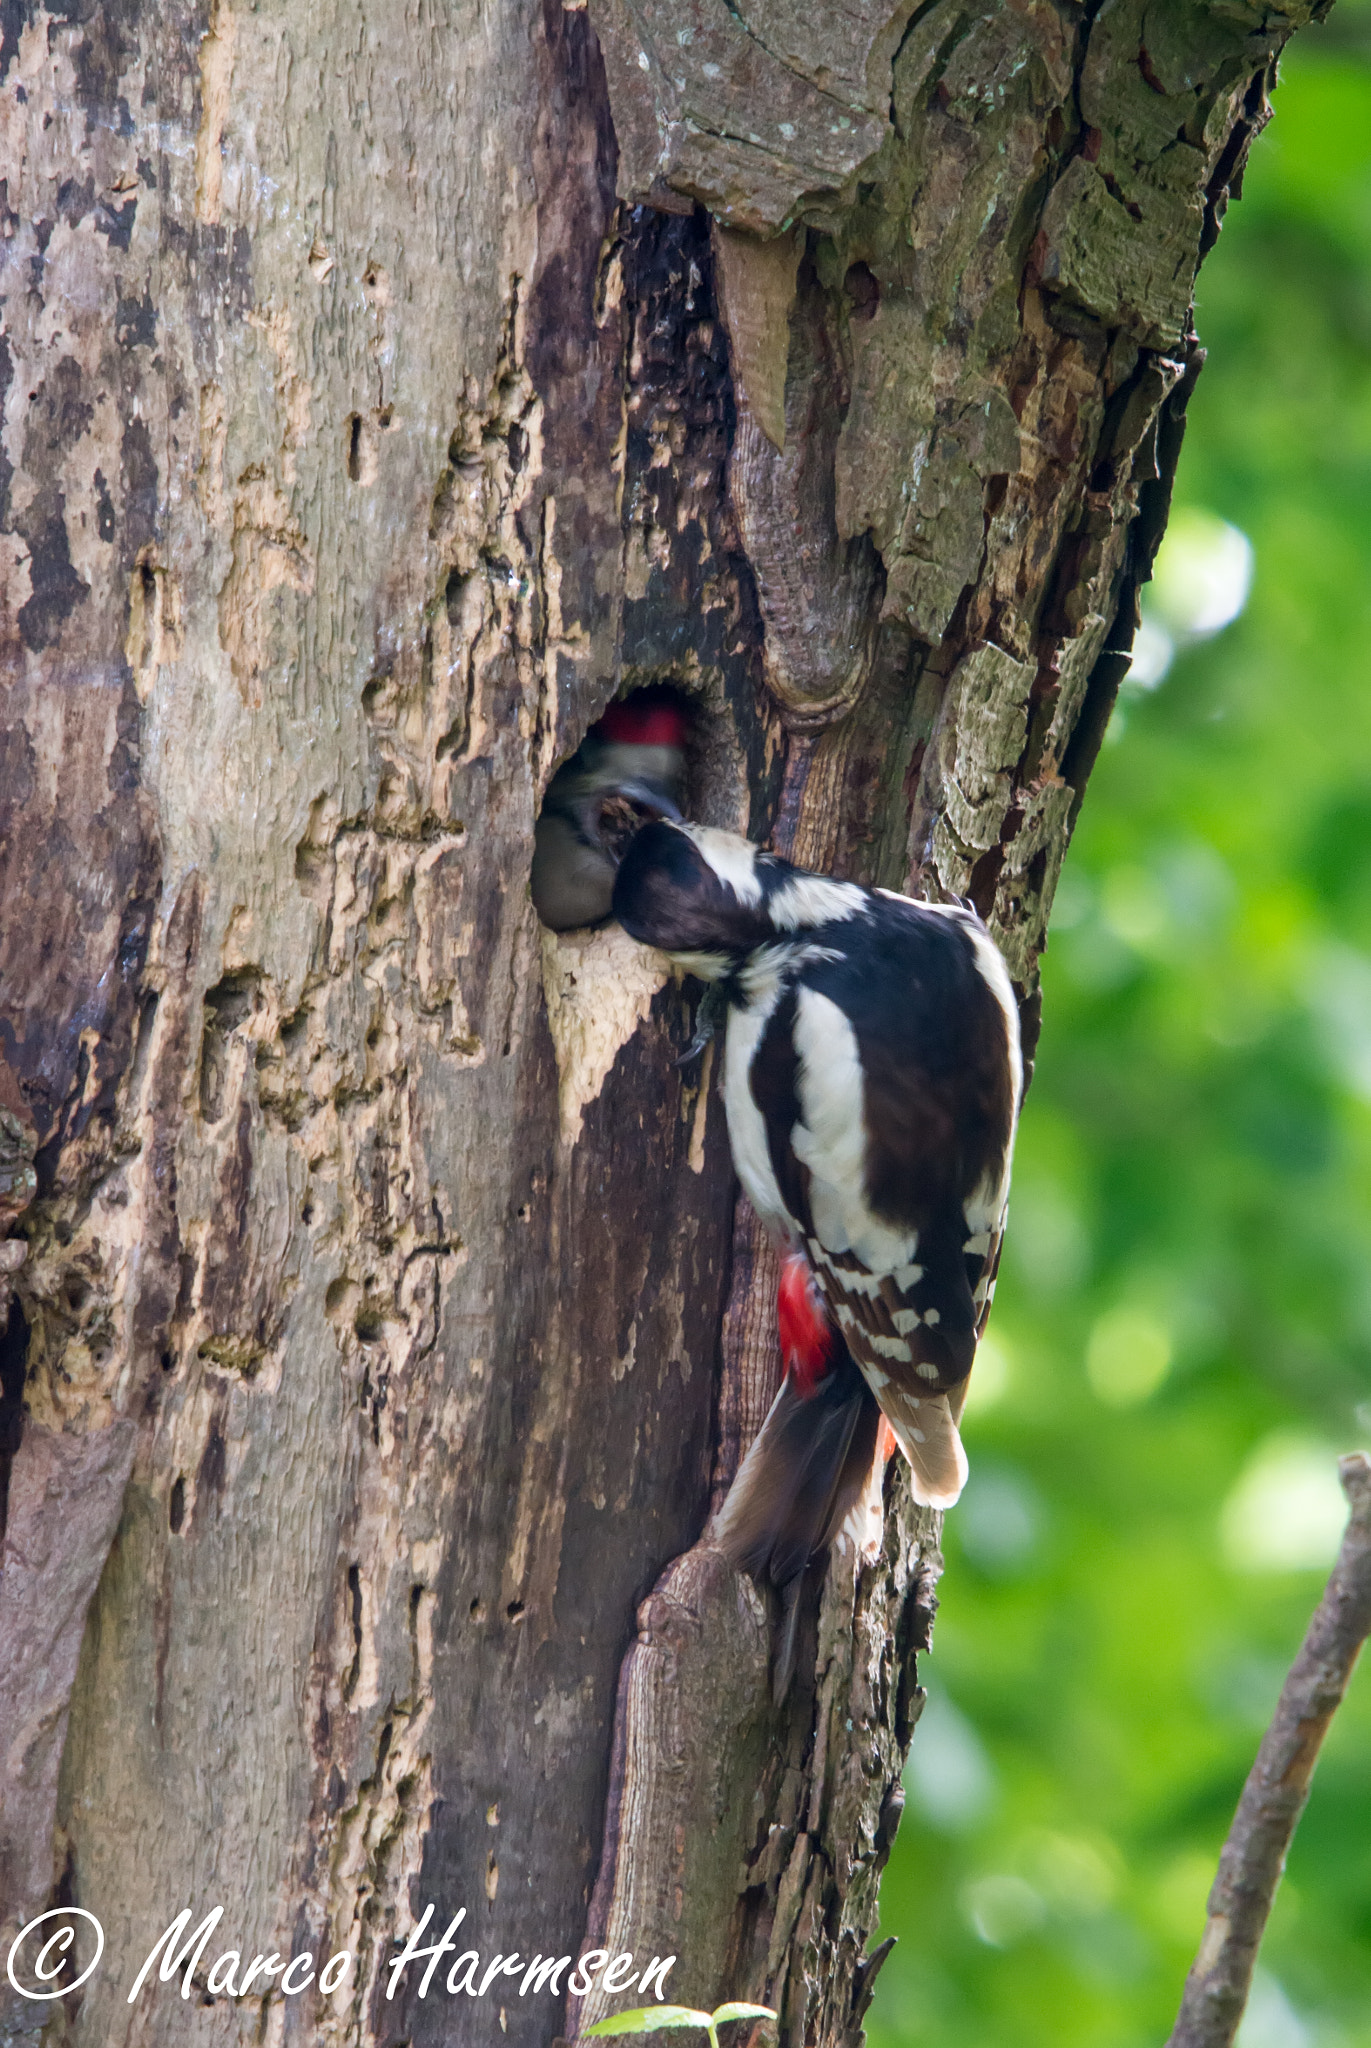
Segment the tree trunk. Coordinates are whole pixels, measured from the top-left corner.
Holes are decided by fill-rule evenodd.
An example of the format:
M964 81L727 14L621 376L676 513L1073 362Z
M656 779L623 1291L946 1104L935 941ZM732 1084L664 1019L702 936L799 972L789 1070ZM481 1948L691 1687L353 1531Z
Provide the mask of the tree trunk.
M511 1972L475 1998L385 1966L426 1905L483 1959L629 1952L682 2002L763 1997L795 2042L853 2040L875 1971L865 1962L939 1572L938 1528L893 1474L880 1565L829 1570L784 1712L769 1706L764 1603L698 1540L774 1385L774 1256L735 1199L718 1094L672 1065L690 1032L688 994L619 932L541 933L526 890L540 792L615 691L670 678L697 702L694 812L841 874L974 897L1002 941L1035 1036L1036 960L1063 851L1119 683L1197 369L1191 291L1304 1L807 7L669 0L211 2L2 7L5 340L0 342L5 671L0 1206L28 1243L0 1366L9 1519L0 1589L0 1948L49 1905L79 1905L105 1929L99 1970L55 2005L4 1993L0 2037L122 2043L550 2041L636 1994L524 1990ZM175 1982L127 1995L155 1940L183 1907L224 1910L188 2006ZM339 1990L204 1980L226 1949L356 1957Z

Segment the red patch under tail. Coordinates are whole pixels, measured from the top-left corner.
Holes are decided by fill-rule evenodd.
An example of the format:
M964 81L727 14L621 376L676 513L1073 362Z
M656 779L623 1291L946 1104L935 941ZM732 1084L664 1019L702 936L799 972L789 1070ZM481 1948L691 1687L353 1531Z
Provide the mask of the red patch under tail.
M783 1365L800 1397L809 1400L829 1371L835 1348L835 1332L828 1320L807 1260L801 1252L791 1252L783 1259L778 1292L778 1322Z

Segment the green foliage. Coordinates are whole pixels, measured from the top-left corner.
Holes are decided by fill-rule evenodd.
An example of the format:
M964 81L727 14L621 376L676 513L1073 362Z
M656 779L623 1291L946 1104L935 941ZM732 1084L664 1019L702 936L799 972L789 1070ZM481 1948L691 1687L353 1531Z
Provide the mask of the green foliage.
M946 1529L948 1567L903 1828L883 1886L881 1932L900 1935L868 2023L873 2048L1157 2048L1168 2036L1231 1811L1337 1543L1336 1454L1371 1437L1371 8L1341 0L1329 28L1297 39L1245 189L1199 279L1199 328L1211 354L1192 406L1177 506L1226 519L1252 539L1257 570L1247 611L1219 636L1184 648L1157 689L1125 691L1068 861L1044 968L1045 1029L1019 1152L1005 1272L967 1423L973 1479ZM1271 1923L1244 2048L1371 2048L1371 1672L1361 1671L1329 1740Z
M664 2029L690 2027L706 2031L712 2048L719 2048L717 2029L720 2024L746 2019L775 2021L776 2015L772 2008L740 2002L727 2002L711 2012L667 2004L636 2008L603 2018L584 2030L586 2036L602 2037L623 2034L642 2034Z

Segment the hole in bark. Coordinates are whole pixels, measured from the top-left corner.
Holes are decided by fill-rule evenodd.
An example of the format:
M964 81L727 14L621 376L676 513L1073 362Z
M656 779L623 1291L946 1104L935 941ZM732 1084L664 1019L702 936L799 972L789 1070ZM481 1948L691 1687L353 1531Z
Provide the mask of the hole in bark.
M176 1361L174 1352L168 1348L162 1350L159 1361L162 1372L170 1374L174 1369Z
M1148 50L1145 45L1140 47L1137 60L1139 72L1152 91L1164 97L1166 96L1166 88L1159 79Z
M179 1319L185 1317L191 1307L196 1273L196 1261L193 1253L183 1252L178 1255L178 1290L174 1316Z
M478 1597L471 1601L469 1611L469 1618L477 1622L483 1622L485 1618L485 1607L483 1601Z
M156 991L147 991L142 998L139 1007L134 1053L129 1082L129 1099L135 1103L141 1099L152 1047L153 1030L160 999Z
M197 1498L222 1493L226 1474L226 1443L217 1417L211 1424L196 1478Z
M11 1300L6 1328L0 1334L0 1539L4 1534L6 1525L10 1469L22 1437L24 1388L30 1327L17 1300Z
M78 1313L90 1297L90 1286L82 1275L75 1271L68 1271L62 1281L62 1294L68 1308L74 1313Z
M362 429L362 422L360 414L352 413L347 420L348 448L346 462L348 478L354 483L361 481Z
M454 567L449 572L444 585L442 603L445 616L449 660L453 648L461 648L465 643L468 631L463 624L466 592L473 579ZM458 753L465 747L469 735L471 702L469 690L457 716L438 741L434 757L439 760ZM425 693L431 688L433 677L435 620L425 632L422 662L422 682Z
M358 1310L354 1318L354 1332L361 1342L370 1343L379 1340L383 1332L384 1320L381 1314L373 1307L365 1306Z
M986 851L975 864L967 885L967 894L983 918L988 918L993 907L998 880L1004 864L1004 846L997 844Z
M349 1699L354 1691L360 1674L362 1643L362 1598L359 1565L355 1563L349 1567L347 1575L351 1625L354 1647L353 1659L343 1687L344 1697Z
M696 816L701 790L701 706L676 681L653 681L617 699L587 734L577 751L559 765L547 788L536 826L531 890L535 909L543 923L557 932L594 926L609 919L615 869L634 834L648 819L673 813Z
M169 1502L169 1526L172 1534L179 1534L184 1524L185 1512L185 1483L183 1477L178 1476L172 1487Z
M204 1000L205 1021L202 1041L199 1089L201 1113L207 1123L217 1123L224 1114L228 1063L227 1045L229 1037L252 1013L256 1006L259 976L255 970L246 970L225 977L206 993Z
M364 712L368 717L375 717L380 700L392 680L392 672L388 669L379 671L370 678L363 688L361 701Z
M866 262L857 262L849 267L844 280L844 290L852 305L852 317L865 322L873 318L879 306L881 296L879 282Z
M507 1604L506 1613L508 1621L517 1623L525 1617L526 1610L525 1605L521 1601L515 1600Z

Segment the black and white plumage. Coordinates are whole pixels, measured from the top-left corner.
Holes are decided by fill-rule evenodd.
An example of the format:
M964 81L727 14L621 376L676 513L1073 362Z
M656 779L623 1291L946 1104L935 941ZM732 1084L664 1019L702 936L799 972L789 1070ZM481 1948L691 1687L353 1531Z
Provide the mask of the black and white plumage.
M719 987L728 1009L724 1088L731 1147L739 1179L763 1222L805 1252L843 1342L834 1369L808 1398L788 1376L723 1510L715 1535L739 1562L782 1585L835 1535L875 1457L877 1403L912 1469L915 1498L940 1509L957 1500L967 1472L958 1426L968 1376L993 1290L1022 1082L1017 1006L1003 960L976 913L808 873L732 834L655 821L632 840L615 879L614 912L628 931Z

